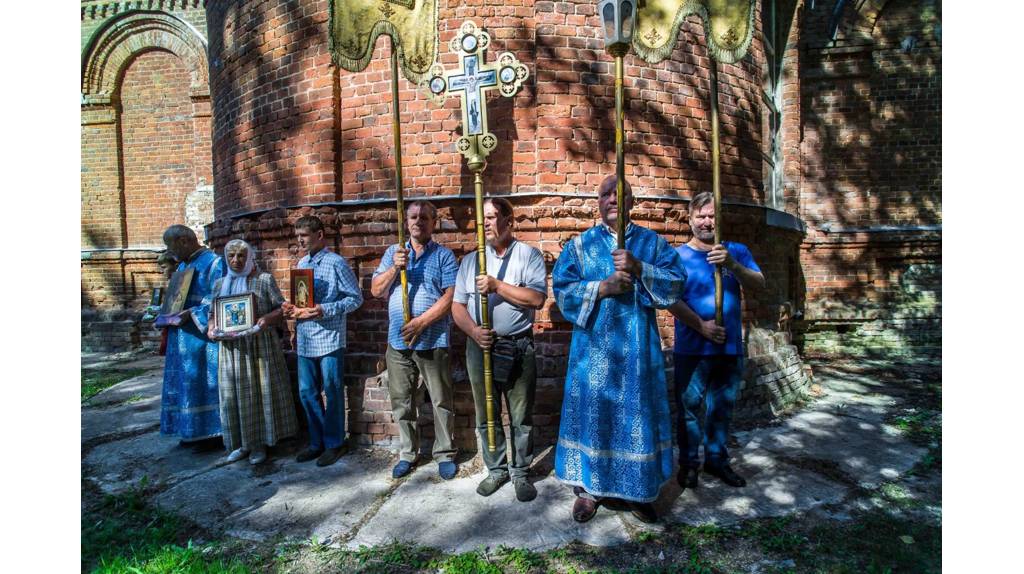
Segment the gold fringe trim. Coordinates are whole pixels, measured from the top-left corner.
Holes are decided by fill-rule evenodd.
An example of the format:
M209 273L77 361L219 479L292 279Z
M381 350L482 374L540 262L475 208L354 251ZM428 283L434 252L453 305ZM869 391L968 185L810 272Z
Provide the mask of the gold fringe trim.
M718 62L733 64L737 63L746 55L753 37L755 12L754 0L750 0L750 7L748 20L747 33L738 47L731 49L719 45L711 31L710 16L705 4L699 0L687 0L678 10L671 28L670 39L665 45L656 48L648 46L642 43L640 34L635 30L632 45L637 55L648 63L655 64L670 56L674 48L678 38L680 28L685 18L692 14L696 14L701 17L708 48L709 55Z

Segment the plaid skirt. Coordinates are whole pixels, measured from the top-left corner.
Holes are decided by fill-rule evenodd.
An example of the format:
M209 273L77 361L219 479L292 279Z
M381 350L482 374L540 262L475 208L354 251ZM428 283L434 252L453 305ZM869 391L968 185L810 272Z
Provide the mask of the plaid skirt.
M228 452L242 447L251 450L265 445L273 446L281 439L297 435L298 426L285 359L275 329L269 329L240 340L220 342L219 377L219 394L223 439Z

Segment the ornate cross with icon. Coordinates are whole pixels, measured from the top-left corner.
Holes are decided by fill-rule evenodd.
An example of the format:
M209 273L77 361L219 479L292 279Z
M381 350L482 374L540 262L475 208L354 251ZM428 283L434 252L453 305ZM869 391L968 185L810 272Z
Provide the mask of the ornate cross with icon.
M486 64L486 51L490 43L489 33L479 29L473 21L467 20L461 26L457 34L450 42L450 49L459 55L459 66L457 70L446 71L441 64L435 64L431 69L427 85L432 98L439 101L450 95L459 95L461 99L463 134L456 143L457 148L466 158L471 171L482 170L486 163L486 158L497 146L497 139L488 129L486 97L487 91L497 88L502 96L510 97L515 95L529 74L527 67L508 51L499 55L496 63Z

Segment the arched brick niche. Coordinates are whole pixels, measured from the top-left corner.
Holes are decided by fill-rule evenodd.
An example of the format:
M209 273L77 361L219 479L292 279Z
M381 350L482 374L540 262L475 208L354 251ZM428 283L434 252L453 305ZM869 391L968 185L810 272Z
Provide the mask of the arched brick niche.
M202 6L176 14L160 11L127 9L106 17L107 5L83 6L83 23L81 136L82 270L83 346L92 349L127 349L152 339L150 329L138 330L138 312L148 300L153 286L163 283L154 262L158 251L163 249L161 235L164 228L173 223L191 223L202 238L204 225L212 216L189 218L188 206L212 195L210 143L211 122L206 44L203 33L191 23Z
M323 217L332 246L352 262L363 286L366 304L349 318L347 373L351 380L352 432L364 443L388 444L396 434L377 365L386 345L386 309L368 293L370 277L386 247L395 241L389 42L379 41L368 69L355 74L333 67L328 49L328 1L304 0L287 3L255 0L210 3L207 12L215 125L213 139L216 222L208 228L215 247L240 236L258 246L261 265L272 271L287 295L287 271L300 257L292 238L291 222L307 212ZM596 185L614 169L612 61L604 51L594 2L503 1L439 2L440 62L449 67L456 64L446 45L464 19L472 18L492 35L491 58L508 49L530 67L531 77L515 98L489 100L490 128L501 139L484 176L488 194L508 196L517 208L517 237L542 249L550 267L567 239L596 223ZM671 58L654 67L627 57L627 173L639 197L633 217L677 245L690 237L684 220L690 195L710 188L709 64L698 19L687 20ZM762 48L756 40L748 57L738 64L719 67L722 118L723 190L726 200L727 238L749 244L762 265L772 270L772 292L749 300L747 321L777 328L780 304L792 299L799 283L795 264L801 233L769 224L762 184ZM438 108L403 77L399 82L406 196L433 198L440 209L441 222L435 238L461 255L473 249L472 179L455 147L460 116L455 99ZM541 441L556 435L571 329L549 299L537 322L540 376L536 423ZM465 339L453 328L453 351L459 433L463 446L475 446L471 400L462 363ZM671 344L671 319L662 313L660 325L666 347ZM768 398L749 393L760 409L768 409ZM758 351L769 356L775 347L765 342ZM785 219L799 230L797 218L780 214Z

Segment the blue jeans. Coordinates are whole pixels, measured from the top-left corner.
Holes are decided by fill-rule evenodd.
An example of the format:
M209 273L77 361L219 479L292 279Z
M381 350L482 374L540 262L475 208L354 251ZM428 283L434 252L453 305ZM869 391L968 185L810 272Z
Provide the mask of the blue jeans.
M720 355L698 356L675 354L675 395L678 413L677 438L680 451L680 467L700 468L699 448L704 442L705 466L720 466L728 462L729 455L726 445L730 420L741 383L744 359L740 356ZM699 411L706 398L704 429L700 426Z
M298 357L298 373L300 401L307 416L309 432L309 446L314 449L333 448L341 446L345 438L345 390L342 379L344 362L344 348L340 348L322 357ZM321 401L321 391L326 397L326 407Z

